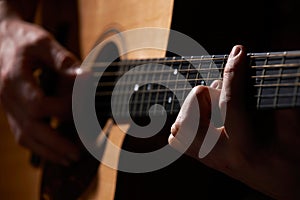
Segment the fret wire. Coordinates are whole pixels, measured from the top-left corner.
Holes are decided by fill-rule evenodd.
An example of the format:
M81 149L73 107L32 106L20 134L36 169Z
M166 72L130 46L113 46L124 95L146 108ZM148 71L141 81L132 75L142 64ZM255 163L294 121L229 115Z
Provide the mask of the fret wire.
M174 91L176 91L178 84L178 76L179 76L177 72L176 77L176 79L174 88L172 90L172 97L171 101L172 101L171 103L170 114L173 114L174 106L175 98L176 96ZM184 62L180 62L180 64L178 68L179 69L183 68L182 67L182 63ZM169 79L168 81L170 82Z
M159 92L156 92L155 103L158 103L159 97ZM160 83L162 80L162 73L160 73L159 78ZM158 91L161 89L161 85L159 83L157 87ZM155 106L155 114L157 112L157 108ZM165 61L167 58L164 58Z
M257 108L261 107L262 97L261 98L262 91L262 87L259 87L258 90L257 106ZM264 67L262 70L262 76L265 76L266 74L266 70ZM267 65L268 61L268 57L267 57L266 56L264 63L264 65ZM264 77L262 77L260 81L260 85L263 85L264 79ZM267 55L268 56L268 53Z
M125 83L130 82L134 82L131 80L135 77L134 76L130 76L130 73L132 73L127 71L131 70L132 64L133 61L129 61L127 64L127 69L125 71L126 75L125 79ZM125 105L130 102L125 102L125 100L121 101L126 104L124 105L126 106L120 106L122 107L121 114L123 116L125 116L127 114L126 111L128 108L129 110L128 106ZM130 85L127 85L127 89L123 88L127 91L131 91L132 87L131 89ZM128 99L128 95L123 95L123 99L127 99L126 100ZM123 89L122 91L124 91Z
M221 68L218 70L221 70L221 74L220 72L221 77L219 78L222 78L224 70L225 67L227 62L228 56L229 55L224 55ZM252 66L251 64L250 66Z
M112 105L110 106L115 106L119 105L120 101L121 102L120 98L115 98L111 99L111 103ZM126 67L120 67L119 70L122 74L124 72L124 68ZM119 110L121 109L115 109L117 110L117 114L116 112L115 114L119 115ZM103 86L102 83L102 82L98 84L101 84L101 88ZM116 94L119 94L119 91L116 91ZM119 77L116 79L117 82ZM112 93L109 94L112 95ZM103 91L99 92L100 93Z
M200 77L200 75L199 71L196 75L195 82L195 86L198 85L198 80L200 80L199 75ZM202 64L201 60L198 64L197 68L198 72L200 68L201 70Z
M165 89L164 96L163 100L164 99L167 100L167 101L164 101L163 106L165 109L166 107L166 102L168 102L168 101L167 98L167 94L169 90L167 89ZM168 73L168 77L167 80L170 80L171 73ZM173 61L170 66L170 69L173 68L174 64L173 66ZM177 59L176 58L175 55L172 59L173 60Z
M297 104L297 97L298 99L297 94L299 89L300 79L298 75L297 78L295 80L294 92L293 96L293 100L292 103L293 101L293 106L296 106ZM298 68L297 73L300 74L300 68Z
M120 108L116 110L118 110L119 114L120 116L124 116L126 114L124 114L126 110L126 107L125 109L123 105L122 107L122 102L126 101L126 96L128 95L122 95L119 99L118 105L114 105L116 106L120 106ZM130 68L131 62L133 61L129 60L128 60L126 65L123 68L123 74L125 74ZM122 84L120 89L122 90L120 92L124 91L125 89L126 91L126 88L124 84ZM126 74L123 80L123 81L127 82L128 78L128 74L127 76Z
M126 80L126 84L127 82L134 83L138 80L135 80L140 77L136 76L132 76L133 70L137 70L137 68L135 68L134 61L135 60L131 60L131 61L128 66L128 69L126 71L127 73L130 69L132 71L125 76L129 77L129 81L127 78ZM130 87L124 87L123 91L129 90L128 91L130 92L127 94L122 96L126 97L125 99L129 101L130 101L130 96L134 93L131 91L135 89L134 88L133 84L131 84ZM123 115L127 114L126 110L130 112L130 110L129 103L131 102L125 102L125 105L121 107L123 108L122 111Z
M151 88L150 89L148 97L148 102L146 108L146 110L149 110L151 105L150 103L152 96L152 92ZM158 63L152 62L154 63L154 71L156 71L158 67ZM153 74L151 79L152 83L155 81L154 77L155 77ZM152 87L154 86L150 83L150 88L151 86ZM147 89L148 91L148 87L149 85L147 85ZM154 58L153 62L154 60L155 60Z
M143 88L141 92L140 90L138 91L139 93L142 92L142 94L141 101L144 102L145 95L147 87L146 89L146 85L143 85L142 88ZM141 103L139 107L139 113L141 114L143 110L143 103ZM144 75L146 76L142 78L145 80L148 80L149 72L148 70L148 73ZM150 63L145 64L148 66L149 64ZM147 68L149 71L149 67L147 67Z
M278 72L279 77L277 79L277 85L275 89L275 96L273 100L273 105L275 109L278 103L279 89L278 85L281 83L283 72L283 68L281 68L283 67L279 68L279 74ZM283 55L282 59L281 64L284 64L285 62L285 58Z
M109 91L109 96L110 98L107 98L111 101L106 103L110 104L111 108L114 105L118 105L120 101L120 99L118 98L113 98L112 100L111 95L112 97L112 90ZM120 71L122 74L124 70L124 67L120 67L119 66L118 71ZM115 77L113 78L114 80L114 84L112 84L113 86L116 82L117 80L118 82L119 77ZM100 84L100 87L105 87L101 85L106 82L102 82L100 83L98 83L98 87L99 85ZM102 88L100 88L100 92L97 92L97 94L102 92ZM104 72L103 76L104 75L107 73L111 73L109 72ZM117 112L119 112L120 109L117 109ZM120 113L115 113L115 114L119 114ZM106 78L109 76L104 77ZM102 106L102 101L101 104ZM117 90L116 92L118 92Z
M137 103L134 102L137 102L137 97L138 99L137 95L134 95L133 99L128 98L135 103L133 103L133 108L129 107L129 104L128 107L130 113L134 113L134 115L136 111L136 107ZM137 78L140 78L136 76L132 76L132 78L130 82L135 82L135 83L137 82ZM130 94L135 94L134 93L135 91L135 86L134 84L133 88L129 88ZM133 69L132 70L137 70L137 68ZM133 71L129 72L132 73L132 72ZM132 67L134 67L133 65ZM131 70L131 68L129 69ZM133 90L133 93L132 92Z
M138 103L137 104L138 100L138 95L137 91L138 91L140 86L138 86L140 85L136 83L133 88L130 88L133 90L134 98L132 101L134 102L133 105L133 107L131 111L131 114L136 115L137 115ZM139 77L135 76L137 77L137 82L139 83L141 79L141 76L137 76ZM138 68L134 69L137 70L134 72L139 72L137 71L141 69ZM132 91L129 92L132 93Z
M206 80L209 80L211 77L212 71L211 73L212 68L212 64L213 62L211 59L209 66L208 72ZM214 54L212 57L213 60L214 56Z
M189 61L188 65L188 69L184 82L189 81L188 78L189 80L189 72L191 68L191 64ZM187 88L187 84L184 84L183 93L182 92L182 96L184 99L186 95L185 94L186 89L187 90L186 86ZM191 56L191 61L193 58L193 56ZM172 105L173 107L175 106L173 105ZM173 101L174 103L174 98ZM182 65L181 66L182 68Z
M135 90L135 95L133 100L134 104L133 105L132 114L136 115L138 112L138 105L137 101L138 103L139 86L140 88L139 84L136 92ZM138 78L137 82L140 83L142 78L142 76L138 76ZM138 69L134 69L137 70L141 70L141 68L136 68ZM134 91L135 89L135 85L133 89Z
M150 79L148 82L148 78L147 80L146 78L147 82L145 86L148 93L148 99L146 104L146 108L143 109L147 111L148 111L150 107L150 103L151 97L152 92L150 90L148 91L149 88L147 88L152 86L150 85L149 87L150 82L149 84ZM150 70L149 72L150 67L147 67L147 71L149 74ZM148 64L147 66L151 65L152 64ZM153 76L153 74L151 79L152 81ZM152 62L151 60L150 63Z

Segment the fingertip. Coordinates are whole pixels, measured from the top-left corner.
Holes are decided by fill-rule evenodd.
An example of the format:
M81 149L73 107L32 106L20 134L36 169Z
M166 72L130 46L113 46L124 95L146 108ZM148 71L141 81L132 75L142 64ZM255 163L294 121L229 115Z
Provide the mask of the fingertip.
M229 59L232 59L239 55L242 50L240 45L235 45L232 49L229 55Z
M233 47L229 55L228 59L230 59L238 57L244 52L246 52L246 50L244 46L242 45L237 45L233 46Z
M244 77L244 72L245 67L244 67L246 59L246 51L244 46L242 45L235 45L232 49L229 55L228 60L225 66L223 76L223 86L227 87L229 82L231 82L231 80L234 76L239 78ZM236 73L237 71L237 75Z
M214 88L215 89L222 89L222 80L215 80L211 83L210 87Z

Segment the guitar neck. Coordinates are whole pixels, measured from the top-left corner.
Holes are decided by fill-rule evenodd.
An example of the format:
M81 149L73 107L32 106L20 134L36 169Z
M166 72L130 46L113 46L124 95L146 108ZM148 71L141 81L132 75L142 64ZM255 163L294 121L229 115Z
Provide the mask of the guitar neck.
M155 59L133 60L122 61L112 63L109 71L105 71L102 76L104 81L99 83L96 98L96 106L99 100L103 107L103 97L108 104L107 97L112 96L112 91L114 88L112 103L117 115L127 117L129 112L131 116L144 116L149 114L149 110L153 105L158 104L162 105L168 114L177 114L180 109L180 103L182 103L191 89L197 85L209 85L216 79L222 80L222 76L223 70L227 61L228 55L214 55L210 56L170 57ZM300 106L300 51L292 51L288 52L254 53L248 53L249 63L252 70L250 77L251 91L249 91L249 98L253 104L252 106L258 109L270 109L291 108ZM93 68L96 76L101 70L102 63L95 63ZM162 110L155 107L150 111L156 115L162 114ZM116 82L118 87L113 88Z

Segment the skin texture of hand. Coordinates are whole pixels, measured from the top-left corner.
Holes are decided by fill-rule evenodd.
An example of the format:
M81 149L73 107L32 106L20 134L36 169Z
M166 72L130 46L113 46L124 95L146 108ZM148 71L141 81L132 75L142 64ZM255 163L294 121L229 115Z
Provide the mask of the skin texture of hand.
M55 117L61 121L72 120L71 105L71 94L72 84L76 76L75 68L79 66L78 60L69 52L57 43L50 34L38 26L33 24L27 23L16 17L11 17L0 22L0 92L1 102L6 113L12 131L15 135L16 141L21 145L29 149L43 158L59 164L67 165L79 159L79 151L78 147L60 135L56 130L51 127L46 119ZM38 69L45 71L52 71L52 75L44 75L48 80L55 73L55 81L48 83L50 88L56 86L55 94L50 96L45 93L34 73Z
M196 135L192 143L184 153L198 160L206 165L222 172L245 183L251 187L260 191L265 194L277 199L300 199L300 193L299 189L300 181L300 153L299 149L300 141L299 128L300 114L299 109L290 109L266 111L261 111L250 109L246 105L247 89L248 71L245 46L236 45L229 56L223 75L223 82L214 82L210 87L202 86L198 86L193 89L184 102L177 118L171 129L171 134L169 138L169 144L176 149L181 151L191 134L189 131L193 120L195 101L200 109L200 121ZM206 135L217 135L219 138L217 142L209 152L203 156L199 155L200 150L204 144L204 139ZM223 126L216 126L212 118L217 116L224 121Z

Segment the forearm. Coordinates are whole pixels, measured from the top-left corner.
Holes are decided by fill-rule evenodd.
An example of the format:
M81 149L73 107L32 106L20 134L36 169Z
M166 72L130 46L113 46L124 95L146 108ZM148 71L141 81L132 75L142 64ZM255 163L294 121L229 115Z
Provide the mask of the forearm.
M0 21L1 21L7 18L13 17L17 17L21 18L26 21L33 21L35 17L36 11L39 1L40 0L0 0Z

